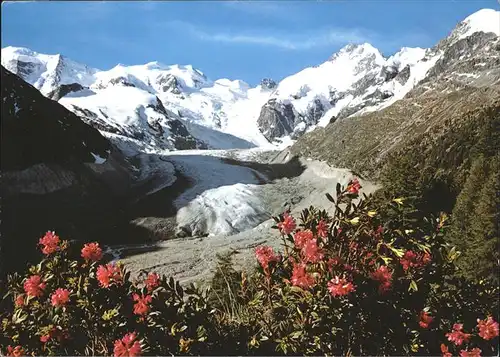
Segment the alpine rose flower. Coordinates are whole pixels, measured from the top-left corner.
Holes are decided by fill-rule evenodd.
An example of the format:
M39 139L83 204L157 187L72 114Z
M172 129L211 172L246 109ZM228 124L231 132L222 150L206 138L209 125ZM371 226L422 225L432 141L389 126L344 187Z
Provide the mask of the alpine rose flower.
M30 296L35 297L39 297L43 295L43 290L45 289L46 285L42 280L40 276L38 275L33 275L26 280L24 284L24 289L27 295Z
M400 259L400 263L402 264L403 268L405 271L409 270L410 267L417 266L418 264L417 255L412 251L410 250L405 252L404 256Z
M447 346L443 344L441 344L440 348L441 346L442 357L452 357L452 355L449 351Z
M371 274L372 279L373 279L380 282L379 289L379 293L384 293L390 289L391 287L392 275L392 271L389 270L387 266L383 266L379 267L376 271Z
M144 295L139 296L138 294L134 293L132 296L134 301L136 301L135 305L134 306L134 314L139 315L144 315L148 313L150 309L149 305L152 301L152 297L153 296L149 295L144 296Z
M323 259L324 255L322 249L318 247L316 239L312 239L307 241L306 241L302 248L303 261L305 262L316 263Z
M25 302L24 304L24 296L25 295L21 294L17 296L15 300L15 306L18 307L24 306Z
M107 288L113 283L120 284L123 282L123 278L122 273L120 267L114 264L108 263L106 266L102 265L97 268L97 278L101 286Z
M59 288L52 294L51 299L52 305L55 307L60 307L65 305L69 300L70 291L66 289L60 288Z
M26 353L22 347L20 346L19 345L13 348L9 345L8 347L7 345L7 352L6 356L20 357L26 355Z
M297 248L302 249L306 243L307 242L313 239L313 232L310 230L305 230L303 231L299 231L294 234L294 243Z
M453 331L449 333L446 334L447 339L452 342L456 345L459 346L463 344L463 342L468 342L471 336L470 334L467 334L462 331L464 325L460 324L454 324L453 327Z
M316 227L318 237L322 238L326 238L328 235L328 227L324 220L322 219L321 219Z
M423 254L418 254L418 255L414 252L410 250L405 252L404 256L400 259L400 263L402 264L404 271L408 271L410 268L415 267L421 267L427 264L431 261L432 258L430 254L426 252Z
M361 186L358 179L356 178L354 178L354 179L350 181L346 189L347 192L351 194L358 194L361 187Z
M145 281L146 286L148 291L150 292L160 285L160 277L158 274L154 273L149 273Z
M85 260L89 261L93 261L95 262L101 260L103 255L102 249L99 247L99 243L92 242L94 243L89 243L85 244L81 251L81 255Z
M60 239L56 234L55 236L55 232L48 231L39 241L39 244L43 246L42 251L43 254L48 255L52 254L60 249L59 245L60 241Z
M275 254L272 248L268 246L260 246L256 248L255 253L257 259L262 268L267 271L269 263L275 261L279 261L279 256L275 255Z
M135 341L137 336L135 332L126 334L121 340L116 340L114 344L114 356L128 356L132 357L141 355L142 351L139 341Z
M328 284L328 290L330 291L331 295L335 297L338 296L344 296L350 293L351 292L355 291L355 289L354 285L350 282L343 278L339 278L337 275L336 277L329 281Z
M499 336L499 325L497 321L496 323L490 315L487 319L483 320L477 319L478 324L477 326L479 330L479 336L483 338L485 340L489 340Z
M477 348L473 348L471 351L463 350L460 351L460 357L481 357L481 349Z
M291 233L295 230L296 226L296 223L294 218L287 212L284 214L284 218L283 222L279 222L277 225L282 234L287 235Z
M298 286L302 288L307 289L313 286L315 282L314 277L306 272L306 265L304 264L294 264L291 281L293 285Z
M421 311L420 315L420 319L419 324L421 328L427 329L432 322L434 318L430 316L427 312L423 311Z

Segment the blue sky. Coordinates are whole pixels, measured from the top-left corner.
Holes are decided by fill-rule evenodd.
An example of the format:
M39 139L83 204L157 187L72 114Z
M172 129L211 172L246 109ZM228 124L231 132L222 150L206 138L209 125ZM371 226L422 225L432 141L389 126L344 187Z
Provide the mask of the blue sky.
M343 1L310 1L258 1L106 2L102 1L86 2L73 1L63 2L2 2L1 17L1 31L2 46L18 46L27 47L38 52L52 54L61 53L75 60L100 69L110 69L118 63L129 65L157 61L167 64L191 64L212 79L222 78L241 79L255 86L264 76L279 80L304 68L322 63L332 54L348 43L369 42L388 56L402 47L429 47L448 34L458 22L481 8L499 8L496 0L445 1L441 0Z

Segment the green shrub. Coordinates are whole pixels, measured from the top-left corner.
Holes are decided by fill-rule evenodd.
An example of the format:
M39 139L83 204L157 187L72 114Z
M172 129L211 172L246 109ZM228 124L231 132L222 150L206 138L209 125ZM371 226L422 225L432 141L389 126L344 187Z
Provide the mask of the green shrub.
M357 188L351 184L345 191L337 186L337 199L327 196L337 206L333 218L312 208L302 212L300 229L296 232L291 216L283 216L276 219L284 237L285 255L280 258L268 248L256 251L262 266L254 279L259 284L247 301L248 314L263 317L258 321L260 333L255 337L257 347L264 345L268 354L273 349L282 354L375 355L404 355L413 354L438 355L441 351L441 344L447 343L444 331L451 331L454 323L461 322L470 331L475 327L477 316L495 315L498 307L497 288L484 284L471 284L454 277L455 267L453 263L459 254L455 249L444 243L443 234L447 218L445 214L435 219L425 218L402 199L391 200L383 204L370 200L361 200L356 205L352 200L357 194ZM487 345L479 336L468 344L469 349L478 346L485 353L496 353L496 346ZM426 325L427 316L432 316L431 324Z
M400 150L391 154L381 174L381 179L385 193L390 196L414 197L416 206L420 212L434 214L442 210L453 215L445 240L460 248L462 253L457 262L460 269L457 273L471 280L487 279L496 284L498 283L500 224L499 210L500 200L499 192L500 182L500 112L498 107L483 109L469 113L466 121L459 123L451 121L443 123L444 128L441 132L429 131L416 138Z
M205 296L192 287L184 290L175 280L150 274L145 282L132 282L129 275L120 264L98 265L103 253L96 244L88 245L81 251L84 256L86 250L88 258L83 261L72 261L67 258L67 242L59 243L59 238L49 231L41 241L45 243L43 249L47 256L36 266L31 267L26 278L16 275L9 278L9 290L2 302L2 333L1 345L21 345L25 351L39 355L110 355L117 352L121 345L120 340L129 333L136 333L142 353L163 355L185 353L203 354L207 352L207 342L211 327L206 325L211 313Z

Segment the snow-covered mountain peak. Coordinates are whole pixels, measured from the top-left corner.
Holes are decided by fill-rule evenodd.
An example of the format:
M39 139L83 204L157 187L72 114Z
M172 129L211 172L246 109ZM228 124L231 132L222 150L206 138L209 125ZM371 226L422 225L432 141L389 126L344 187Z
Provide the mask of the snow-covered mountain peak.
M380 60L384 58L378 49L368 43L363 43L361 44L349 44L343 47L337 52L330 57L330 61L334 61L340 58L345 58L351 60L355 60L359 59L373 56Z
M23 55L26 56L35 56L38 54L30 49L23 47L8 46L3 48L2 49L2 55L4 56L11 57Z
M500 36L500 11L486 8L478 11L472 14L459 23L447 38L449 43L453 43L465 38L469 37L478 32L493 33L497 36Z
M427 50L419 47L414 48L408 47L404 47L399 51L387 59L387 66L393 66L401 70L407 65L411 65L421 60L426 54Z
M87 66L69 59L59 54L53 55L41 54L26 48L10 46L2 49L1 64L12 73L16 74L46 95L52 92L58 87L62 85L76 83L87 86L94 82L94 76L99 70Z
M157 61L153 61L145 64L144 67L148 69L163 69L167 67L167 66L162 63L161 63Z
M173 76L182 83L182 85L185 90L194 89L200 89L207 86L210 86L212 83L202 72L196 69L191 65L180 65L176 64L167 67L167 72Z
M336 53L327 61L319 66L309 67L297 73L282 80L277 86L276 95L282 99L297 99L307 97L311 99L319 95L327 95L332 90L344 90L352 87L354 83L369 72L377 72L385 63L385 59L378 49L367 43L362 44L349 44Z
M494 33L498 36L500 36L500 11L485 8L480 10L469 16L459 25L461 27L462 31L460 38L466 37L476 32Z
M227 87L233 90L236 90L242 92L246 92L250 87L247 83L241 80L232 80L225 78L221 79L219 79L214 82L215 84Z

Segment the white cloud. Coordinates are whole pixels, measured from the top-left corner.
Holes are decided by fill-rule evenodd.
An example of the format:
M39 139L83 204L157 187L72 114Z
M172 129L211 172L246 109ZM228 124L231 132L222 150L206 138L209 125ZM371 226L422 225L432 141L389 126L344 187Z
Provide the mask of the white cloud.
M361 30L353 29L337 29L333 28L318 30L312 33L302 34L293 33L283 34L245 33L224 32L210 31L204 30L190 23L179 21L172 21L162 24L169 27L184 31L190 35L201 40L214 42L242 44L251 44L276 47L289 50L303 50L340 44L366 42L370 40Z

